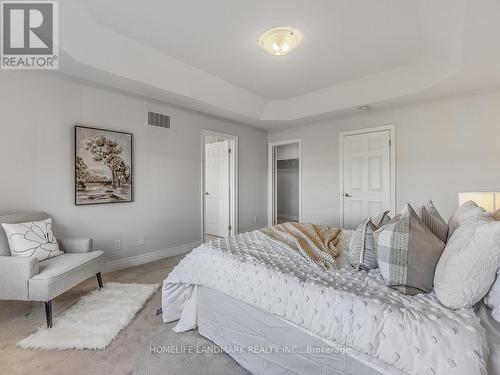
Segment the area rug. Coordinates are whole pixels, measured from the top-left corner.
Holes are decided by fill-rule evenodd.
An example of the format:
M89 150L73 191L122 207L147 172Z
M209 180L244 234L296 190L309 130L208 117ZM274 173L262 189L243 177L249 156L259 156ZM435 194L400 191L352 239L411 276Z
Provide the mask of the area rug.
M75 304L65 311L54 317L52 329L43 327L33 334L20 341L17 345L26 349L64 350L69 349L105 349L119 333L123 329L127 326L159 287L159 284L108 283L107 283L103 289L94 291L84 296Z

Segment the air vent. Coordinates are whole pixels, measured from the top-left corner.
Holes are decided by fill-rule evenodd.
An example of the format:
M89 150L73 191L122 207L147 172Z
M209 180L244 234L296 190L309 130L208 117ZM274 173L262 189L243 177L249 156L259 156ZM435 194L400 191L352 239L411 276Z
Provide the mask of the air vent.
M165 115L153 112L148 112L148 125L150 125L165 128L170 128L170 116Z

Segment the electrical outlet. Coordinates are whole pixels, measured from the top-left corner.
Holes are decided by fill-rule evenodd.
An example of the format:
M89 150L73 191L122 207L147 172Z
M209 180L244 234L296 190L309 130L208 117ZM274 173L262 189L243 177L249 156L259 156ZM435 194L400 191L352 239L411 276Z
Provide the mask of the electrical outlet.
M145 242L145 239L143 235L140 235L138 238L138 246L144 246Z
M114 248L116 251L121 250L121 240L115 240L114 243Z
M257 223L259 222L259 218L257 215L254 219L254 222Z

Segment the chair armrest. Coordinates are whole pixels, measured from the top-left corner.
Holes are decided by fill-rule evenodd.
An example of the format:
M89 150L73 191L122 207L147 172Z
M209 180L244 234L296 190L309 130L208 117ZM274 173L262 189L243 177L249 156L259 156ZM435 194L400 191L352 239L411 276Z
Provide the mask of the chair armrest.
M69 253L83 253L92 251L93 245L93 239L87 238L59 238L58 241L59 245L64 252Z
M0 299L9 300L29 300L28 285L28 280L32 277L39 273L39 263L38 258L26 257L0 256Z

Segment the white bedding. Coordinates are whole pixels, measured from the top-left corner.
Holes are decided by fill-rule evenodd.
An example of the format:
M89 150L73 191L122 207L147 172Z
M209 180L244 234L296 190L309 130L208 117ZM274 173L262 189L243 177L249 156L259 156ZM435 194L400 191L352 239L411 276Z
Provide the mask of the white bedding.
M163 318L166 323L181 318L175 330L180 331L195 328L197 323L196 301L192 297L197 284L206 286L282 318L314 334L341 345L369 355L404 372L411 374L441 374L470 375L487 373L488 346L485 332L472 309L453 311L444 308L432 294L412 296L406 296L384 286L383 281L378 271L355 271L346 267L325 272L306 264L287 250L255 232L250 232L230 238L223 239L200 246L185 257L166 279L163 288Z

